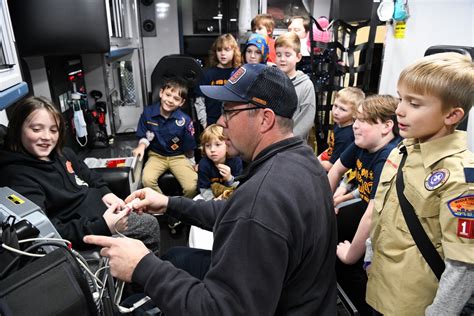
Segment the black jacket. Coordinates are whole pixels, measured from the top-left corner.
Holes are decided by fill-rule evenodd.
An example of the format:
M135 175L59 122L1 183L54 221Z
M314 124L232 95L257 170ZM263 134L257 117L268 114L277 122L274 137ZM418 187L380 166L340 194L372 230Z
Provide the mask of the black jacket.
M335 267L336 245L336 224L331 192L325 171L317 161L311 149L298 138L290 138L266 148L248 167L248 172L240 178L241 183L228 201L193 201L178 197L170 198L167 213L192 224L214 231L214 242L210 269L202 282L152 255L148 255L140 261L132 276L133 281L144 286L146 294L168 315L336 315L336 288Z
M74 247L79 249L88 248L82 241L83 235L92 234L111 235L105 221L102 216L106 208L101 197L110 192L105 181L97 174L89 169L83 162L79 160L72 150L65 148L62 156L51 153L51 161L40 160L28 154L0 150L0 186L7 186L24 196L39 206L47 215L62 237L71 241Z

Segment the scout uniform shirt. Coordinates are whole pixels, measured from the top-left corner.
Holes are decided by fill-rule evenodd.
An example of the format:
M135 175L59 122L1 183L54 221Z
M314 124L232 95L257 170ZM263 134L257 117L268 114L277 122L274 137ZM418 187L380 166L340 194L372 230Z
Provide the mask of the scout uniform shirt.
M194 129L193 124L189 116L179 109L175 110L167 119L160 114L160 104L156 103L145 107L139 121L136 134L138 139L145 138L150 142L149 149L163 156L175 156L184 154L195 149L196 145L194 137Z
M474 264L474 215L473 211L474 187L474 155L467 148L467 138L465 132L457 131L453 134L425 143L418 143L411 139L404 140L398 147L405 146L408 154L403 171L405 185L404 194L413 207L425 231L442 257L466 263ZM400 208L396 190L396 171L403 155L396 149L391 152L383 169L375 198L374 209L372 216L373 225L371 235L374 254L368 274L368 282L366 300L377 311L386 315L424 315L425 308L433 302L438 286L438 280L418 249L408 228Z

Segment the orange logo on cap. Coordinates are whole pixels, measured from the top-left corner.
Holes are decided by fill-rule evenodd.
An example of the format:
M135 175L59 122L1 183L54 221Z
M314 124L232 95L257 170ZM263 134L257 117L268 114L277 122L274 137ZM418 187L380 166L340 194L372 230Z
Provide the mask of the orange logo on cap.
M228 81L229 82L232 84L238 83L236 82L246 73L246 69L242 67L240 67L240 68L236 70L232 76Z
M265 106L267 105L267 101L264 100L256 97L252 97L252 101L253 101L262 105Z

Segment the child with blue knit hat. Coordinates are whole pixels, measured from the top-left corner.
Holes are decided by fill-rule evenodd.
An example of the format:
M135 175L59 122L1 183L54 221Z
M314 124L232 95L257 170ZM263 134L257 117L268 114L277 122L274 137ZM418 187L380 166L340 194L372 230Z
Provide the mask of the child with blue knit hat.
M259 63L266 64L268 57L269 51L269 47L265 37L261 35L256 33L252 33L246 43L244 51L244 62L251 64L257 64Z

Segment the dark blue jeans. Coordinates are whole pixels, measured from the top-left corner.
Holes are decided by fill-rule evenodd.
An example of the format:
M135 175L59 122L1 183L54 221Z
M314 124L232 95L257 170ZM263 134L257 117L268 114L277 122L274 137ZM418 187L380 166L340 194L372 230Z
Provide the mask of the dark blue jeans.
M209 269L211 260L211 251L207 250L185 247L182 246L178 247L174 247L168 250L162 257L162 259L171 262L174 266L183 270L187 272L193 276L201 280L205 277L206 274Z

